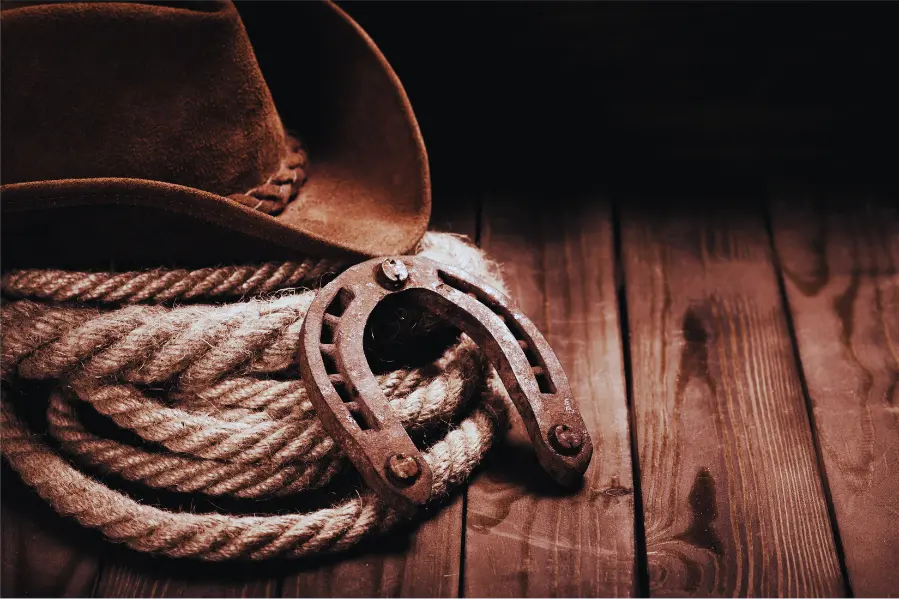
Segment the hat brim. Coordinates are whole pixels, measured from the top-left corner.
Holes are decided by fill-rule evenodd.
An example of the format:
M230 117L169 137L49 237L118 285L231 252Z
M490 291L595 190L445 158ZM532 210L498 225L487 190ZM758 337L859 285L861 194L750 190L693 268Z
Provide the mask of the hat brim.
M116 178L72 179L2 185L3 266L94 266L113 259L122 264L195 264L286 259L314 256L352 259L410 252L427 229L432 202L426 151L412 108L400 81L376 45L354 21L331 2L280 4L296 27L292 35L265 40L268 50L279 51L271 44L286 43L304 63L297 73L266 75L283 119L302 140L310 155L309 177L295 200L280 214L273 217L207 191L159 181Z

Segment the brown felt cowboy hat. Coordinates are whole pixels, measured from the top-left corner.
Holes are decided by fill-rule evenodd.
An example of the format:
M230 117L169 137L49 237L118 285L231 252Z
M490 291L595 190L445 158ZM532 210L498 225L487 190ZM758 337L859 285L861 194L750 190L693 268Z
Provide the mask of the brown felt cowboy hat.
M407 252L417 244L427 227L430 211L430 185L426 152L411 106L398 78L371 39L352 19L331 2L291 2L289 23L273 15L270 34L291 40L290 55L276 65L292 83L277 100L283 112L278 112L236 8L227 2L75 3L8 2L2 4L2 237L4 266L65 266L228 262L312 256L354 258Z

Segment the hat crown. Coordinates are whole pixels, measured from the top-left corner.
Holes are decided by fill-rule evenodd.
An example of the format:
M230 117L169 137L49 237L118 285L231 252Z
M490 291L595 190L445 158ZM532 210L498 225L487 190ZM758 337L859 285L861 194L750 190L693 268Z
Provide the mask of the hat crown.
M243 192L262 183L277 169L285 149L284 130L238 13L230 2L178 2L171 5L134 3L67 3L6 5L2 13L2 178L4 184L44 180L113 177L149 179L189 186L224 195Z

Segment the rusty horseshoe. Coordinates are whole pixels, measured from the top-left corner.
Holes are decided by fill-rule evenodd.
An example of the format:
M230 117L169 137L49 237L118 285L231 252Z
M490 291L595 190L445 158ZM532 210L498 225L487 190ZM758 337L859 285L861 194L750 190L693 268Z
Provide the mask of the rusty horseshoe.
M363 335L369 316L382 299L394 293L404 293L431 312L446 319L470 336L485 352L522 417L541 466L560 484L571 485L580 480L594 452L590 436L573 400L569 383L558 359L540 332L508 297L465 272L422 257L400 256L370 260L348 269L324 287L312 303L302 326L299 355L300 370L310 399L326 432L336 441L370 487L389 505L404 512L425 504L430 497L432 473L400 421L394 415L369 366L363 348Z

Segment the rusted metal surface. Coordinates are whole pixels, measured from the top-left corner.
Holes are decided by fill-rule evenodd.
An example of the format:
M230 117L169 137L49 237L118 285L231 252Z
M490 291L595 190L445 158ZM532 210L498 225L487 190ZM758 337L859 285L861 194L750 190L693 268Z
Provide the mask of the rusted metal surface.
M591 439L573 399L568 381L559 361L539 331L508 297L467 273L421 257L402 256L371 260L349 269L324 288L311 305L303 326L299 358L301 371L310 398L327 432L334 438L371 488L390 505L402 511L410 511L429 500L432 474L417 448L389 407L368 364L363 349L363 335L367 321L377 304L390 294L401 293L457 326L474 340L488 356L525 423L541 466L562 485L576 484L589 464L593 450Z

